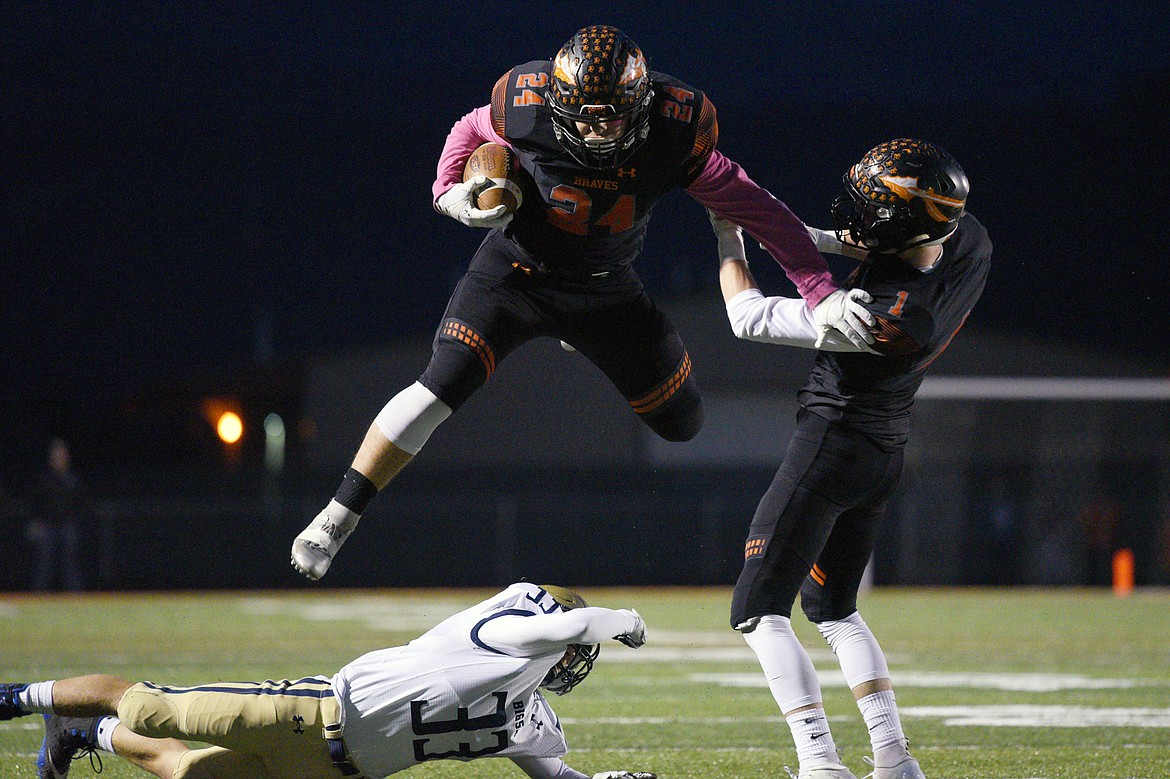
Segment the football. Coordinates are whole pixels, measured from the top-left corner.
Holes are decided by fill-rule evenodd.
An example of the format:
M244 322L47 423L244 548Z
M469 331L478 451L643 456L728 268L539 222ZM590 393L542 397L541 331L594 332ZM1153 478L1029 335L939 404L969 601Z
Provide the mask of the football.
M516 180L517 168L512 150L503 145L489 142L478 147L466 161L462 180L466 181L476 176L485 176L491 179L491 186L480 191L477 197L476 207L482 209L491 209L502 203L509 214L520 207L522 200L521 189Z

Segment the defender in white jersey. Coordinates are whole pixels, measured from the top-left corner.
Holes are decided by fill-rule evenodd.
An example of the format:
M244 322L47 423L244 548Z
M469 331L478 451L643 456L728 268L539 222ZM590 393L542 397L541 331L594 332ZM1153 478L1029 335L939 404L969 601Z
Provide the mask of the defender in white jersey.
M579 595L565 588L519 583L447 619L407 645L374 651L352 661L331 678L319 676L290 681L174 687L97 675L28 684L0 684L0 719L39 713L46 718L46 735L38 760L38 777L53 779L66 776L72 758L95 749L112 752L164 779L336 779L340 777L383 777L430 760L507 757L533 779L590 779L562 762L568 748L560 722L539 689L567 694L590 673L603 640L613 638L634 649L645 643L645 623L636 611L589 607ZM653 779L654 774L610 771L594 775L594 779ZM192 750L180 738L215 745Z

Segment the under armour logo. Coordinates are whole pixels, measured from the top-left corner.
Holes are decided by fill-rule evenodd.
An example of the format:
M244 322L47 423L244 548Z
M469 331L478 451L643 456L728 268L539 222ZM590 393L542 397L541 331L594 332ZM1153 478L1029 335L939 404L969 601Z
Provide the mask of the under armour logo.
M294 715L292 719L295 724L293 732L298 734L302 734L305 732L302 726L305 720L303 716L298 715Z
M636 167L632 167L626 168L619 167L617 170L618 176L620 178L626 176L633 178L636 176Z

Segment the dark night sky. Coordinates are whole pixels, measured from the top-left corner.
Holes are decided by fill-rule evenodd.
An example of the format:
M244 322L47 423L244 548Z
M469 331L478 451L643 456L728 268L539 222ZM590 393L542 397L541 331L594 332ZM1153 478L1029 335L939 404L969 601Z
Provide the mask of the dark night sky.
M809 223L822 224L842 171L875 143L902 134L933 139L959 157L972 181L971 209L986 223L996 244L995 271L977 315L979 326L1092 342L1170 362L1162 183L1170 166L1166 135L1170 2L1077 2L1053 11L1014 2L776 2L772 10L730 11L727 3L624 4L538 3L313 3L202 3L8 2L0 12L0 121L3 191L0 393L6 418L107 402L148 382L250 364L260 356L286 360L352 346L386 344L404 332L429 332L481 234L432 213L429 200L435 160L451 122L487 99L493 81L513 63L549 56L581 25L601 21L619 25L639 43L654 66L706 91L720 111L721 148ZM680 195L658 207L640 270L656 297L715 294L712 243L699 206Z

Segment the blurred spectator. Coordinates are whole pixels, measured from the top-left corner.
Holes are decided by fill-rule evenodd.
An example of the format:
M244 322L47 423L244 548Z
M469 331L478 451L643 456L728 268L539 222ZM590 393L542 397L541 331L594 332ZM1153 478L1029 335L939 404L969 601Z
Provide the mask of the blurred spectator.
M1158 534L1156 548L1156 572L1153 584L1164 585L1170 585L1170 504L1164 506L1161 515L1161 521Z
M80 551L83 530L93 518L93 513L86 491L72 467L69 447L62 438L54 438L48 446L46 467L35 481L31 495L33 517L26 527L27 538L37 548L32 589L42 592L58 589L77 591L83 589L83 578Z
M1117 542L1117 534L1122 515L1122 507L1114 500L1105 494L1098 494L1084 505L1078 515L1084 545L1082 555L1082 581L1086 584L1096 586L1109 586L1112 581L1112 561L1114 553L1119 546Z

